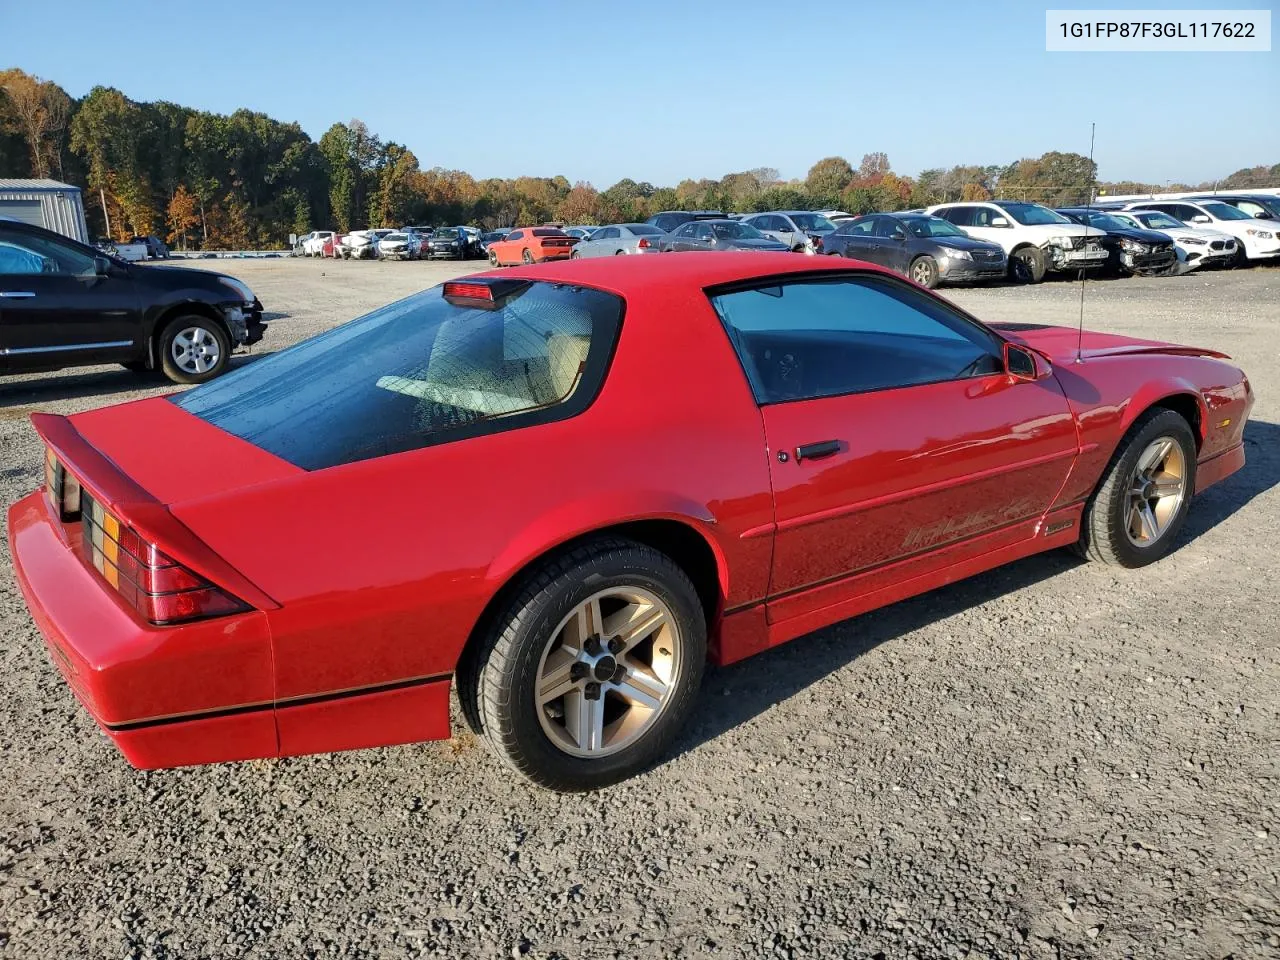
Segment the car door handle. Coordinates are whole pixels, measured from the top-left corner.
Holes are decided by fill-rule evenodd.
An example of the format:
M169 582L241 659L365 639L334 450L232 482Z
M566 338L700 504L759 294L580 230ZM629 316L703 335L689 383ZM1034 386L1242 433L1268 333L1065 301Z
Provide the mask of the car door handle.
M799 445L795 450L795 458L798 463L806 459L819 459L833 455L839 452L841 448L841 443L838 439Z
M0 291L0 298L11 299L26 299L35 297L37 293L26 291Z

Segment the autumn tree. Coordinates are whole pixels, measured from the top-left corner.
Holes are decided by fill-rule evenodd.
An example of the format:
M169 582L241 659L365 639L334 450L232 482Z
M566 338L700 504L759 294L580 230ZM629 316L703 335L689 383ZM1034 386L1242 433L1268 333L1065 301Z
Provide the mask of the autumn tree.
M818 205L824 206L835 201L854 178L854 171L849 161L842 157L835 156L822 159L811 167L805 179L805 187L808 193Z
M179 184L167 207L167 219L169 226L169 243L178 245L180 249L186 250L191 233L201 222L195 197L188 191L185 185Z
M62 153L72 106L70 98L57 84L39 79L16 68L0 71L0 88L3 92L4 110L0 117L9 129L22 137L29 152L31 175L37 178L62 177Z
M598 224L600 220L600 196L591 184L580 181L572 187L555 210L555 219L570 224Z

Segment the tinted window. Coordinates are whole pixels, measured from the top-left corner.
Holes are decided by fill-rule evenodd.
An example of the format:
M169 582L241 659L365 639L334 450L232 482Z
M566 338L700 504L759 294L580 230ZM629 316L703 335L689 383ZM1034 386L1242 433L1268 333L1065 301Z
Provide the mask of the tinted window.
M518 230L510 233L506 235L505 240L517 240L523 238L523 231Z
M450 304L439 287L425 291L256 362L232 374L173 398L179 407L304 469L317 469L576 414L587 407L602 382L622 314L621 299L592 289L532 283L503 300L498 309L488 310Z
M592 234L592 239L617 239L620 235L617 228L604 228Z
M974 208L967 206L942 209L936 212L936 216L940 217L958 226L972 226L974 223L973 218Z
M629 224L625 227L633 234L639 236L649 236L660 235L663 231L656 227L648 224Z
M0 274L12 275L53 274L76 276L91 276L95 274L94 255L86 249L82 250L45 236L4 229L0 226Z
M713 235L711 228L707 224L700 222L694 222L693 227L693 236L699 239L711 239Z
M565 232L559 229L551 228L536 228L531 231L532 236L537 237L559 237L568 236Z
M896 235L902 233L903 229L901 225L895 218L887 217L877 217L874 232L875 236L883 238L892 238Z
M994 336L935 300L890 280L868 277L806 280L714 295L711 300L730 334L757 399L762 404L907 386L994 373L1002 368Z
M861 218L844 222L839 228L838 232L842 235L868 237L874 234L877 218L873 217L861 217Z

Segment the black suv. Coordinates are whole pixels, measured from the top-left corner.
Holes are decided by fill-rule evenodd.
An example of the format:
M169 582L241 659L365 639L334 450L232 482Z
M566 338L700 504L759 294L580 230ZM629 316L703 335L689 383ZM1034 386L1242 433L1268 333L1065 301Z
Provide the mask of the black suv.
M1172 272L1177 264L1176 248L1170 235L1158 231L1141 229L1125 221L1093 208L1061 208L1056 211L1076 223L1106 231L1101 241L1108 254L1107 269L1114 273L1131 273L1142 276L1157 276Z
M715 211L663 211L649 217L645 222L656 227L666 233L670 233L678 227L686 223L697 220L721 220L729 218L723 212Z
M261 341L265 330L261 304L244 283L232 277L202 270L131 264L42 228L0 218L0 375L115 362L135 371L158 369L176 383L202 383L226 371L232 350Z

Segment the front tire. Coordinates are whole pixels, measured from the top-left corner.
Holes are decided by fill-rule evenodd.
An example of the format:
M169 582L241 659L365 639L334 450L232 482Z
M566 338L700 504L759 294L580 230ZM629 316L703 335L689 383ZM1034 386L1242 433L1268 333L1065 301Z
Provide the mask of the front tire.
M217 377L225 371L229 362L231 350L229 338L219 323L203 316L187 315L175 319L166 326L160 338L159 351L163 373L172 381L181 384L200 384Z
M624 779L647 767L663 753L688 720L706 659L706 620L696 590L683 570L668 556L648 546L622 539L603 539L582 545L538 567L490 624L489 633L459 671L459 689L466 711L501 759L514 770L541 786L561 791L589 791Z
M1186 517L1195 488L1196 442L1191 427L1179 413L1165 408L1155 408L1142 415L1125 435L1095 494L1086 505L1077 552L1087 559L1130 568L1145 566L1168 554Z
M1010 268L1015 278L1021 282L1037 284L1043 281L1046 273L1045 257L1042 251L1035 247L1025 247L1014 252L1010 258Z
M492 250L488 252L488 261L491 267L498 268L500 264L497 254Z
M909 269L909 277L918 284L928 289L934 289L939 283L939 272L937 262L932 256L922 255L912 262Z

